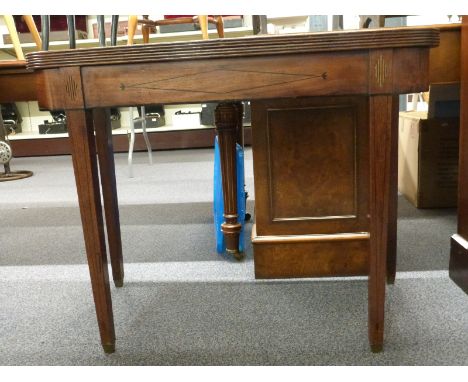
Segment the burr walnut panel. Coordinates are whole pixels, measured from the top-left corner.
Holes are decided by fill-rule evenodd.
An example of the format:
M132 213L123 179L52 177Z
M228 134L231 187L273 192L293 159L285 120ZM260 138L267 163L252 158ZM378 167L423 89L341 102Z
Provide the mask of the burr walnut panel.
M314 233L323 234L368 231L368 166L367 161L368 143L367 101L365 97L311 97L292 100L267 100L252 102L252 133L254 164L257 230L259 235L280 235L284 234L297 235Z
M267 130L269 165L268 172L271 219L275 221L288 220L306 220L332 218L356 218L356 169L355 150L356 123L355 108L349 104L338 105L283 109L268 109L267 114ZM320 168L314 167L315 163L320 163Z

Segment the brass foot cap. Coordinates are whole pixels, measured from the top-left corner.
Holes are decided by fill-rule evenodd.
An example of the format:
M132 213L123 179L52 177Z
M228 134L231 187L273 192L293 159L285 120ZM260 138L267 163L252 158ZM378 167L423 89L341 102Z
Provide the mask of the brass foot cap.
M103 349L106 354L110 354L115 352L115 344L102 344Z
M374 344L376 345L371 345L371 351L374 353L378 353L382 352L383 348L383 345L381 344Z
M233 256L236 260L240 261L244 259L245 255L243 252L241 252L233 250L226 250L227 253Z
M123 287L123 279L121 280L114 280L114 283L116 287Z

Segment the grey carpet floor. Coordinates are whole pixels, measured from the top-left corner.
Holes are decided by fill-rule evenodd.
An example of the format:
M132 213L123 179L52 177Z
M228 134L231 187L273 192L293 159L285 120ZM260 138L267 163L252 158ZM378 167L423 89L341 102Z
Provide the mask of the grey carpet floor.
M13 169L34 170L34 177L20 181L1 183L0 214L3 222L0 237L0 365L468 365L468 297L448 279L449 238L456 230L455 210L416 210L403 197L399 197L398 248L398 270L396 284L387 288L385 351L379 354L370 353L367 341L367 283L365 278L280 280L261 281L254 278L252 248L246 239L246 260L240 263L216 255L212 219L212 150L207 150L153 152L154 166L148 166L146 154L137 152L134 159L135 178L129 179L125 154L115 155L119 195L126 280L125 287L112 290L117 342L117 352L107 356L101 350L90 286L70 157L16 158L12 164ZM253 213L254 192L251 151L246 151L246 183L250 196L248 211ZM246 224L246 238L250 238L251 224Z

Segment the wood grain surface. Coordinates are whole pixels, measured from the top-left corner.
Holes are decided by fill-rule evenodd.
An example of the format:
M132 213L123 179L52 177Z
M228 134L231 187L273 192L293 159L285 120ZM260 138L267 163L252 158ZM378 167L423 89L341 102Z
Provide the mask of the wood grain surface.
M370 242L368 296L368 312L369 318L368 325L370 346L373 351L377 352L383 350L386 275L387 245L390 204L391 164L391 149L392 135L396 126L392 121L392 113L394 109L392 96L378 96L370 96L369 104L370 158Z
M334 233L365 232L369 231L368 210L368 140L367 97L315 97L295 99L252 101L252 143L255 186L257 231L259 235L274 235L329 234Z

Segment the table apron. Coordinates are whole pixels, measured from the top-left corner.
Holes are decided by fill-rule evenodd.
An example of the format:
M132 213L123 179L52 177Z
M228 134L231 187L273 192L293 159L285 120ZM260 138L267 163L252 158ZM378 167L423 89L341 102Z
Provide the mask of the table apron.
M425 49L420 48L394 50L390 49L383 50L392 58L385 68L391 87L370 86L374 81L375 71L373 59L376 55L376 50L315 54L302 54L278 56L161 62L156 63L82 67L82 76L84 87L84 101L87 108L152 104L158 103L169 104L233 100L283 98L311 96L405 92L410 92L426 90L426 85L419 79L424 78L428 68L423 67ZM419 71L421 75L415 75L414 70ZM398 69L398 73L393 72L393 68Z

